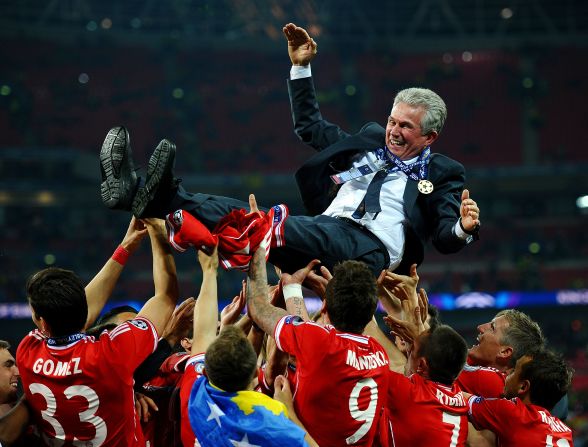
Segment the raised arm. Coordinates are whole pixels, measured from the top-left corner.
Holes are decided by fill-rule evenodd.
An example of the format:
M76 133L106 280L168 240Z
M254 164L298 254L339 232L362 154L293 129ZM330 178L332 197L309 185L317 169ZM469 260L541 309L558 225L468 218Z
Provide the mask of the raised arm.
M265 247L260 246L252 257L248 274L247 301L248 314L257 325L266 333L273 336L275 327L281 318L287 315L287 312L270 304L267 300L269 289L267 281L267 269L265 255ZM251 212L259 212L254 195L250 193L249 200Z
M210 256L201 251L198 252L198 259L202 269L203 275L200 291L194 308L193 331L193 341L191 351L192 355L200 354L205 352L216 337L218 321L218 307L217 284L218 260L218 250L216 246L213 252Z
M138 316L143 317L151 321L160 335L166 326L172 314L179 296L178 284L175 263L171 249L167 239L167 234L163 220L153 218L144 220L147 227L152 246L153 268L153 274L155 294L152 298L148 300L140 311Z
M320 263L320 261L316 259L310 262L303 268L292 274L282 273L280 281L287 312L293 315L299 316L306 321L310 320L305 304L302 291L302 284L306 279L314 267Z
M88 306L88 315L84 329L84 331L94 323L113 291L114 287L118 280L124 268L125 263L128 256L137 250L141 242L147 234L147 229L142 221L138 220L133 216L130 222L126 233L122 241L112 257L110 257L102 268L85 288L85 290Z
M319 109L313 82L309 66L298 74L296 79L289 79L288 87L295 132L300 139L305 143L320 151L349 135L338 126L323 119ZM284 26L283 31L288 43L288 51L292 64L297 68L301 66L307 66L317 53L317 45L304 28L290 23Z

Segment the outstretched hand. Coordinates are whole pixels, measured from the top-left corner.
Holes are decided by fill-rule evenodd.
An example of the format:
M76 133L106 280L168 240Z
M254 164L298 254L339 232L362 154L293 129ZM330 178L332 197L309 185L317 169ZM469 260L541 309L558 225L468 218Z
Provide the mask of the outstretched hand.
M474 200L470 198L468 189L464 189L462 193L460 210L461 222L462 226L465 231L469 232L473 232L480 223L479 217L480 215L480 210L477 204Z
M324 266L320 266L320 276L315 270L311 270L303 283L303 285L313 291L324 301L326 298L326 290L328 283L332 278L332 273Z
M299 27L292 23L289 23L283 27L283 32L287 39L288 43L288 53L293 65L308 65L317 53L317 43L312 39L304 28Z
M122 248L123 247L130 253L134 252L140 245L141 242L145 237L148 233L148 231L143 221L140 220L133 216L130 222L126 233L121 243Z
M281 274L280 282L283 286L291 284L299 284L301 285L312 271L315 266L321 263L318 259L313 259L315 260L310 261L306 266L298 270L292 274L284 273Z

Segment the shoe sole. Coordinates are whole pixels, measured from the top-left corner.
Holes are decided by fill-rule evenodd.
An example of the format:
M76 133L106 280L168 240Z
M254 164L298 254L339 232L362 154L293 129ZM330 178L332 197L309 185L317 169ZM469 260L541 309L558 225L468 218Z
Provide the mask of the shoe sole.
M145 186L137 191L132 206L132 212L137 217L141 217L148 205L154 198L159 188L162 177L167 172L172 170L175 157L176 147L174 143L164 139L159 144L150 158L148 165L147 176L147 180Z
M117 208L126 206L122 203L125 193L125 185L122 178L122 169L125 159L130 142L130 138L126 129L122 126L113 128L109 131L105 139L100 152L100 161L102 172L101 195L103 203L110 208Z

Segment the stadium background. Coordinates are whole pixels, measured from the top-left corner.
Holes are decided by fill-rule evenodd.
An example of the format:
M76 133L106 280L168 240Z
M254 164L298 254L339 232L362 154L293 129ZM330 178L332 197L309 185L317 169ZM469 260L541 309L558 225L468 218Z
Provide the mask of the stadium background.
M281 27L291 21L307 28L319 44L319 53L312 65L323 116L353 133L366 121L385 122L396 90L411 86L426 86L440 93L450 110L444 131L433 149L453 157L466 165L469 190L481 207L483 225L481 241L450 258L430 250L419 272L423 285L441 308L441 317L473 342L476 325L490 319L499 308L517 306L541 323L552 346L564 352L577 370L570 401L570 420L576 431L576 445L585 445L588 433L588 197L588 155L585 136L586 104L588 97L588 4L579 0L564 0L555 4L543 0L295 1L198 0L142 1L55 0L13 2L2 0L0 4L0 337L16 344L31 327L23 288L28 275L50 264L72 269L88 281L110 255L125 232L129 215L108 211L100 202L98 151L108 128L121 123L129 128L135 160L144 168L151 152L162 137L178 143L176 172L188 189L245 198L253 191L261 204L287 203L293 213L303 213L291 173L313 152L293 135L285 80L290 67ZM140 300L152 295L149 243L145 244L126 267L112 301ZM194 252L176 256L183 296L196 295L200 277ZM220 273L221 301L237 294L242 274Z

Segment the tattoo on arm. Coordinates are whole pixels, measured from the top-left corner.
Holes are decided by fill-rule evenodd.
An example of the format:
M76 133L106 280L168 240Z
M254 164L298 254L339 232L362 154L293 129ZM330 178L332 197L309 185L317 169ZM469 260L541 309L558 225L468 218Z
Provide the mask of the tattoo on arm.
M247 296L247 306L251 317L263 331L272 336L275 327L279 320L288 313L284 310L276 307L267 302L268 291L266 265L265 258L265 254L263 250L257 250L252 259L250 266Z
M299 316L306 321L310 320L304 301L303 297L293 297L289 298L286 305L288 313Z

